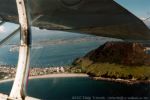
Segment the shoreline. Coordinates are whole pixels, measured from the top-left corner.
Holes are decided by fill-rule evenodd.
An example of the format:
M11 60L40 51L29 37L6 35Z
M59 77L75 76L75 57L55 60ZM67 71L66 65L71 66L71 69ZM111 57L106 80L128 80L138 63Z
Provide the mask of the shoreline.
M125 79L114 79L110 78L98 77L90 77L91 79L96 80L105 81L118 83L122 83L130 85L137 84L142 84L140 83L149 84L150 82L150 80L139 80Z
M150 82L150 80L133 80L129 79L131 80L127 79L114 79L110 78L98 77L91 77L90 75L83 73L60 73L56 74L49 74L45 75L31 76L30 75L29 80L39 79L54 78L62 78L77 77L87 77L93 80L100 81L104 81L117 83L121 83L130 85L144 83L145 84L149 84ZM14 81L14 78L9 78L11 79L6 79L0 80L0 84L8 82Z
M58 74L51 74L43 75L35 76L31 76L30 75L29 80L38 79L54 78L63 78L76 77L89 77L89 75L82 73L78 74L74 73L60 73ZM0 84L8 82L14 81L14 78L12 78L8 79L0 80Z

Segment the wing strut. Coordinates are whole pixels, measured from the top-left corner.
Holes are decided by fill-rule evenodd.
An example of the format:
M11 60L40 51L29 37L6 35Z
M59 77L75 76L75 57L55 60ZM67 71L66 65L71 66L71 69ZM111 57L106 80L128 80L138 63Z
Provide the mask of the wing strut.
M21 29L21 43L19 53L19 57L17 69L16 75L13 85L12 89L9 96L9 99L14 100L24 100L26 95L26 87L28 78L29 66L30 51L30 47L31 41L30 43L31 35L29 20L29 15L27 11L28 7L27 6L28 0L16 0L18 12L19 17L19 21Z
M9 35L2 40L0 42L0 47L10 39L15 35L17 35L15 34L19 31L19 27L15 30Z

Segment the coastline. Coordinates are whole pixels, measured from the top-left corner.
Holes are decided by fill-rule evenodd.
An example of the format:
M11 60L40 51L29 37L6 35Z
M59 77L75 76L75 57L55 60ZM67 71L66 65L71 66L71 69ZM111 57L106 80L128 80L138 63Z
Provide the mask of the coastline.
M144 83L145 84L149 84L150 82L150 80L135 80L129 79L131 80L127 79L114 79L110 78L98 77L92 77L87 74L83 73L60 73L56 74L49 74L45 75L31 76L30 75L29 80L38 79L54 78L62 78L77 77L87 77L94 80L101 81L105 81L118 83L122 83L130 85ZM0 80L0 84L13 81L14 79L15 78L12 78L8 79Z
M52 78L63 78L67 77L65 78L72 77L89 77L89 75L82 73L78 74L74 73L60 73L58 74L51 74L43 75L35 76L31 76L30 75L29 80L35 79L39 79ZM3 83L10 82L14 80L14 78L12 78L8 79L0 80L0 84Z
M71 77L89 77L89 75L82 73L78 74L74 73L60 73L58 74L50 74L46 75L32 76L28 78L31 79L40 79L43 78L41 79L46 78L58 78Z
M140 83L149 84L150 82L150 80L139 80L125 79L114 79L110 78L98 77L90 77L91 79L96 80L105 81L118 83L122 83L130 85L137 84L142 84Z

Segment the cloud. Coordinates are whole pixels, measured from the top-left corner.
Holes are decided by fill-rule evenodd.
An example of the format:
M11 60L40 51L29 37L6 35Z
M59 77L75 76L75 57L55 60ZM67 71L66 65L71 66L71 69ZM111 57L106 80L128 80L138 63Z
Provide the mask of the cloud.
M150 29L150 21L147 20L145 23Z
M5 27L4 26L0 26L0 33L6 32L5 31Z
M150 29L150 17L149 19L147 18L142 17L140 18Z
M142 17L139 19L144 20L147 18Z
M146 17L141 17L139 18L143 21L150 21L150 17L144 18Z

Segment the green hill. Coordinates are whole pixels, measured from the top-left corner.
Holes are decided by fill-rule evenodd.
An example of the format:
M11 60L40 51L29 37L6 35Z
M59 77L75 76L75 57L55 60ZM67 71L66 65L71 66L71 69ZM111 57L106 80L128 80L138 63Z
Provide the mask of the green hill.
M146 53L146 49L143 45L139 43L125 42L107 42L107 43L92 51L85 55L84 57L76 59L73 63L74 67L75 66L73 69L79 70L79 69L83 72L89 74L90 76L97 77L109 78L116 79L121 79L140 80L149 80L150 78L150 62L149 64L150 59L150 55Z

